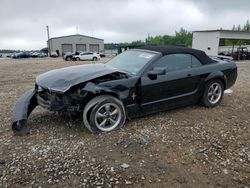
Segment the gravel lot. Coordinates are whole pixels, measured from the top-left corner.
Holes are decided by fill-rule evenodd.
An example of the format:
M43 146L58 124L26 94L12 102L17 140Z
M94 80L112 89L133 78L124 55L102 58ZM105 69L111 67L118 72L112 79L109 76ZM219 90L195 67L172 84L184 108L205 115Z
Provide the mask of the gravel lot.
M120 187L230 187L250 187L250 181L250 62L244 62L238 63L239 76L236 85L232 88L233 93L225 94L223 101L218 107L210 109L195 105L152 115L127 122L123 129L108 134L92 135L82 125L81 119L73 119L69 117L63 117L38 107L31 115L28 124L32 134L23 137L13 136L11 129L11 112L16 100L27 90L33 88L36 75L52 69L91 62L65 62L61 58L55 59L50 58L38 59L14 60L1 58L0 63L0 165L0 187Z

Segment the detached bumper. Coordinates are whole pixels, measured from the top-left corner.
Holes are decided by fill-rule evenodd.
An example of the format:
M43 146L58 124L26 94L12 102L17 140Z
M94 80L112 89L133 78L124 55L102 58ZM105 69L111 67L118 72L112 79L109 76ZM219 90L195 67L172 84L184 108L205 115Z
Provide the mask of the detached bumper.
M29 131L27 125L27 120L30 114L37 105L38 105L36 97L36 92L34 89L30 89L32 90L27 91L16 103L13 110L12 117L12 129L15 135L24 135L29 133Z

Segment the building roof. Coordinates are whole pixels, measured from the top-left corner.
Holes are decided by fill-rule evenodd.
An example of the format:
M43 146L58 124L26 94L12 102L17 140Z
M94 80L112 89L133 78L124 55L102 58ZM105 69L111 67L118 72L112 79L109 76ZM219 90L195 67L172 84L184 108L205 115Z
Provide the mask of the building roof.
M70 35L57 37L53 37L48 40L55 39L68 37L79 36L86 37L99 40L103 40L104 42L104 39L102 39L98 38L85 35L77 34L74 35Z
M192 31L195 32L217 32L232 33L237 33L250 34L250 32L248 31L243 31L229 30L217 29L219 30L202 30Z
M143 46L136 49L142 49L146 50L159 52L163 54L161 55L166 55L176 53L188 53L193 55L199 59L203 64L209 64L214 62L208 57L204 51L194 49L185 47L174 46L170 46L167 45L163 46Z

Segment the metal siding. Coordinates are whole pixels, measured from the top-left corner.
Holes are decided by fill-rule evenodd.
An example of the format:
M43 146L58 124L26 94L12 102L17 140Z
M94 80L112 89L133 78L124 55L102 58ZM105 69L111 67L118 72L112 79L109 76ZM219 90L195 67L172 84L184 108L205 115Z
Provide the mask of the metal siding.
M86 51L90 51L90 44L97 44L99 47L98 51L104 50L104 42L102 39L98 39L85 36L77 35L73 35L75 36L69 36L57 38L54 38L50 39L51 45L51 51L54 51L59 50L59 54L62 55L62 44L72 44L73 50L71 51L75 52L76 50L76 44L86 44Z
M204 51L207 55L217 55L218 53L219 42L220 38L219 36L219 32L193 32L192 48Z
M76 44L76 51L86 51L86 44Z
M89 51L94 52L99 52L99 44L90 44L89 47Z
M73 52L73 48L72 44L62 44L62 53L64 54L66 52Z

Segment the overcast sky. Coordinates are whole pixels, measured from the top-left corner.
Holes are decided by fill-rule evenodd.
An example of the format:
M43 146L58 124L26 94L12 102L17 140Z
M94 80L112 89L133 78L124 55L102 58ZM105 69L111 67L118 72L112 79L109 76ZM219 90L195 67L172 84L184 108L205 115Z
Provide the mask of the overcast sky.
M167 34L171 35L182 27L190 31L196 30L213 29L231 29L232 25L245 24L246 20L250 18L250 0L155 0L0 0L0 49L39 49L45 47L47 39L46 24L50 26L50 36L53 37L75 34L78 26L78 33L104 39L104 43L130 42L134 40L144 40L147 36L149 32L151 36Z

